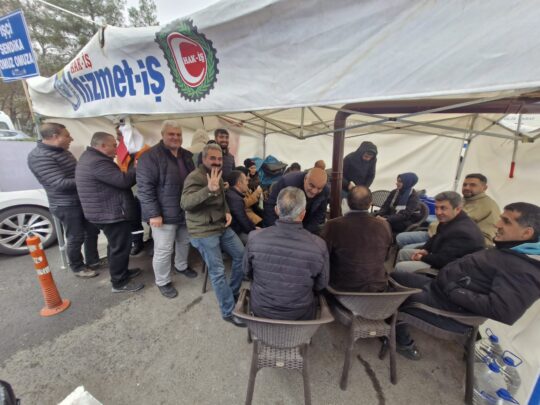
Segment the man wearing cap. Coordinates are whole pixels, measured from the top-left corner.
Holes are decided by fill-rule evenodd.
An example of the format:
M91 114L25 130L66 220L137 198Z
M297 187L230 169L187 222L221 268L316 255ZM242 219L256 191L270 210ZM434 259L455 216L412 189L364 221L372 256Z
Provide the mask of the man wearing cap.
M264 203L264 222L267 227L273 225L278 217L275 211L278 196L280 191L286 187L296 187L304 191L306 198L306 213L302 221L304 228L313 233L318 233L321 225L324 224L329 195L329 188L327 185L327 175L325 171L319 168L313 168L306 172L300 172L290 173L284 176L277 182L273 185L272 190L268 198Z

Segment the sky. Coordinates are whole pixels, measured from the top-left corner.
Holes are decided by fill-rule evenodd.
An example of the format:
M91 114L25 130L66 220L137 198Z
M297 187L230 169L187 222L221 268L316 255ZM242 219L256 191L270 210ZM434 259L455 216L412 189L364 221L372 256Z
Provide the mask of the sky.
M211 4L215 3L220 0L154 0L157 6L157 18L161 25L165 24L177 18L191 14L206 7ZM138 0L127 0L127 7L138 6Z

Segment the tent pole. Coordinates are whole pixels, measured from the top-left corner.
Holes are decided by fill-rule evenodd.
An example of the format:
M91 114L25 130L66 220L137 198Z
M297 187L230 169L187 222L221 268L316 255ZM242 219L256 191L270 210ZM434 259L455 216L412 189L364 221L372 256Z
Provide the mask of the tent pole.
M343 171L343 159L344 151L345 131L341 128L344 128L346 120L351 113L339 111L336 114L334 121L334 127L339 129L334 131L333 148L332 171L331 193L330 206L330 217L335 218L341 216L341 195Z
M514 141L514 145L511 164L509 176L510 179L514 178L515 164L518 146L520 131L521 124L522 118L522 113L519 113L518 120L518 122L516 130L516 137Z
M474 131L473 131L475 123L478 117L478 114L476 114L471 121L468 133L468 137L463 140L462 151L466 144L467 146L462 158L460 150L460 157L456 172L456 177L455 175L453 190L457 191L459 187L459 181L465 164L466 158L468 154L473 137Z
M267 134L266 121L264 121L263 138L263 161L266 157L266 142Z

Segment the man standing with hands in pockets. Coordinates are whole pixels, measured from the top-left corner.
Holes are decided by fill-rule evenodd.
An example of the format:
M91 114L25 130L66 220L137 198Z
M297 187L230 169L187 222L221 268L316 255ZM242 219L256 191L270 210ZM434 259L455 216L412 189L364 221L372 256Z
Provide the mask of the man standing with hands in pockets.
M232 313L239 291L243 277L242 264L244 246L234 231L229 227L232 217L226 202L224 186L222 176L223 154L220 146L216 144L207 144L202 151L202 164L185 179L180 206L186 211L186 221L191 243L201 254L208 268L209 276L224 320L240 327L246 327L244 323L233 317ZM223 259L222 250L232 257L232 269L230 280L227 281Z

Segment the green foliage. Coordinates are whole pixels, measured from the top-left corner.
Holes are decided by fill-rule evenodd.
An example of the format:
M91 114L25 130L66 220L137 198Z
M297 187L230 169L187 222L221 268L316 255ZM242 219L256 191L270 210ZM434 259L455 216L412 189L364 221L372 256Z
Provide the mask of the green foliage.
M139 7L129 7L128 10L129 21L129 25L134 27L155 26L160 24L157 20L157 8L155 2L152 0L139 0Z

